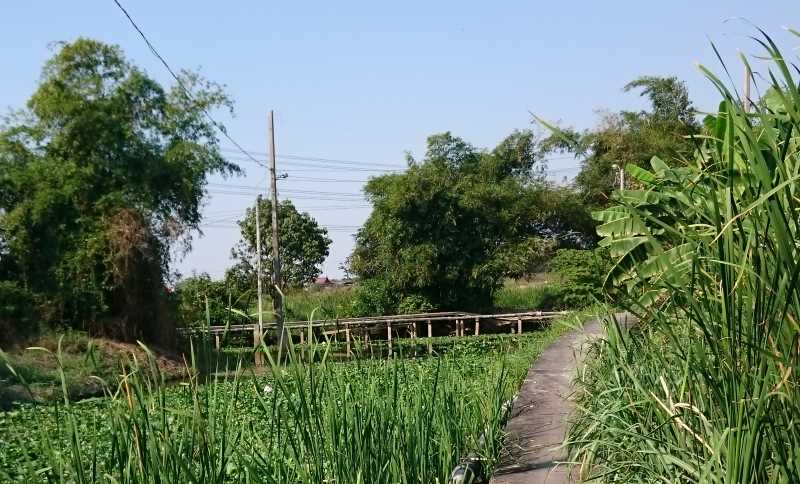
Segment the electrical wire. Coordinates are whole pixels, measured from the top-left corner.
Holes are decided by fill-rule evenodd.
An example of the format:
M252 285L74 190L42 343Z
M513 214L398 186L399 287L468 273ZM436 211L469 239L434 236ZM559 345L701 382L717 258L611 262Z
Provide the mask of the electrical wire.
M194 97L183 81L170 66L126 10L122 5L119 0L113 0L117 6L125 16L144 41L151 52L163 65L174 79L187 98L193 102L195 101ZM247 156L251 161L263 166L265 166L244 149L232 136L228 134L227 129L220 123L216 121L206 109L202 109L203 113L216 129L230 142L237 148L237 150Z

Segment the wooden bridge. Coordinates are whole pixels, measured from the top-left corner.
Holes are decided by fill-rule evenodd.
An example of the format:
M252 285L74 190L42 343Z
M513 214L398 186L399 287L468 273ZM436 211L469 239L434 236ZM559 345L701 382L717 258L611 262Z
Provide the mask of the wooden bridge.
M566 311L528 311L520 312L493 314L480 314L461 312L439 312L341 319L324 319L286 322L284 326L290 337L297 334L301 344L305 342L306 334L310 331L338 340L343 333L349 355L351 342L356 336L360 336L365 343L369 343L370 333L386 330L386 339L391 351L392 341L395 335L400 336L405 330L405 337L418 338L420 326L427 329L427 338L432 338L435 332L441 334L441 326L445 327L449 335L464 336L468 333L479 336L481 329L481 322L491 322L494 328L505 328L513 334L521 334L523 330L523 323L533 321L545 321L565 315ZM261 328L256 324L222 325L180 329L179 333L185 336L204 334L214 336L216 349L221 348L221 337L231 333L254 332L254 342L258 336L272 330L276 330L276 323L263 323Z

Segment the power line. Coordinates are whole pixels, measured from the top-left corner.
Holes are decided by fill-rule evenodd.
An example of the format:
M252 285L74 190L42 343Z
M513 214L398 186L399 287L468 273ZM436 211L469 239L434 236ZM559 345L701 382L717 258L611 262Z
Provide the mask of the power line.
M291 154L283 154L281 155L277 155L278 158L289 160L307 161L350 165L358 165L374 167L382 167L400 170L405 168L404 164L394 163L364 161L360 161L341 159L337 159L321 157L295 155ZM266 157L267 153L250 150L248 153L251 155ZM221 151L233 152L234 150L226 148L221 148Z
M324 191L300 189L283 189L282 193L310 194L317 195L344 196L349 196L363 198L361 193L346 192ZM216 188L229 189L250 190L260 192L261 187L248 185L236 185L220 183L209 183L208 185Z
M149 49L159 60L175 80L188 99L194 102L195 101L193 96L182 80L174 71L136 23L131 16L118 0L113 0L128 20L144 41ZM253 163L261 164L257 159L252 156L235 140L228 134L226 128L220 123L215 120L205 108L202 112L217 130L242 153L248 157Z

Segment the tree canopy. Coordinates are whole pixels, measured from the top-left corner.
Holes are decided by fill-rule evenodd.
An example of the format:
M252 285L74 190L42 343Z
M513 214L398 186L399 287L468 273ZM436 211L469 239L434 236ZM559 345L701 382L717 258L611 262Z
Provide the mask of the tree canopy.
M287 287L299 287L312 280L320 274L320 266L328 255L331 240L327 235L327 229L320 227L316 220L307 213L298 211L290 200L285 200L278 203L278 214L279 240L282 280ZM234 282L233 286L248 286L253 287L256 283L255 263L256 259L256 213L254 208L249 208L242 220L238 222L241 230L241 238L231 253L238 262L230 269L226 278ZM272 267L272 222L271 213L272 205L270 200L260 199L259 216L262 254L261 258L262 268L265 274L269 274Z
M408 170L401 174L388 174L371 179L364 190L373 205L373 212L356 237L356 246L349 262L351 272L370 283L366 285L376 293L397 300L373 305L387 312L406 305L403 298L411 298L426 307L466 309L488 305L492 292L505 276L517 274L541 263L550 246L579 244L593 226L581 205L564 190L545 184L542 174L543 156L537 140L531 131L519 131L510 135L491 151L478 149L448 132L429 137L425 158L420 161L411 160Z
M696 146L690 135L698 134L700 126L695 119L695 113L685 84L674 77L643 76L623 86L625 91L641 90L641 96L648 98L651 110L625 111L603 114L599 124L595 129L583 132L564 130L554 135L545 143L550 149L570 152L583 159L582 168L575 180L575 185L582 195L585 202L594 206L604 206L609 202L611 192L617 187L618 171L613 165L623 168L628 165L646 166L654 155L677 161L690 157Z
M181 72L179 85L166 89L126 59L120 48L84 38L59 45L59 50L44 66L41 82L24 109L8 118L0 130L0 275L41 296L53 320L80 324L125 339L157 337L159 320L157 312L169 266L171 248L189 246L192 231L198 229L204 188L210 174L231 175L240 170L220 155L215 127L204 115L208 110L232 106L222 89L191 72Z

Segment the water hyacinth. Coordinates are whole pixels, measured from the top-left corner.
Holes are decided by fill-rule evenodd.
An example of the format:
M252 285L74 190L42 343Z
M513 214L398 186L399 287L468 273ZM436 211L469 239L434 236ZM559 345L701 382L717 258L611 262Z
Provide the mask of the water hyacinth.
M64 401L55 407L22 407L14 415L0 414L0 437L6 445L0 451L0 481L79 483L109 482L230 483L396 483L445 482L460 459L469 454L479 455L489 472L499 456L505 412L504 403L513 395L528 367L543 346L565 330L557 324L547 330L520 336L499 335L449 339L451 348L441 356L336 362L329 360L329 347L291 348L288 361L280 365L272 358L265 374L242 370L205 381L197 374L179 386L166 385L154 364L145 373L133 363L120 380L107 386L108 397L81 402Z

